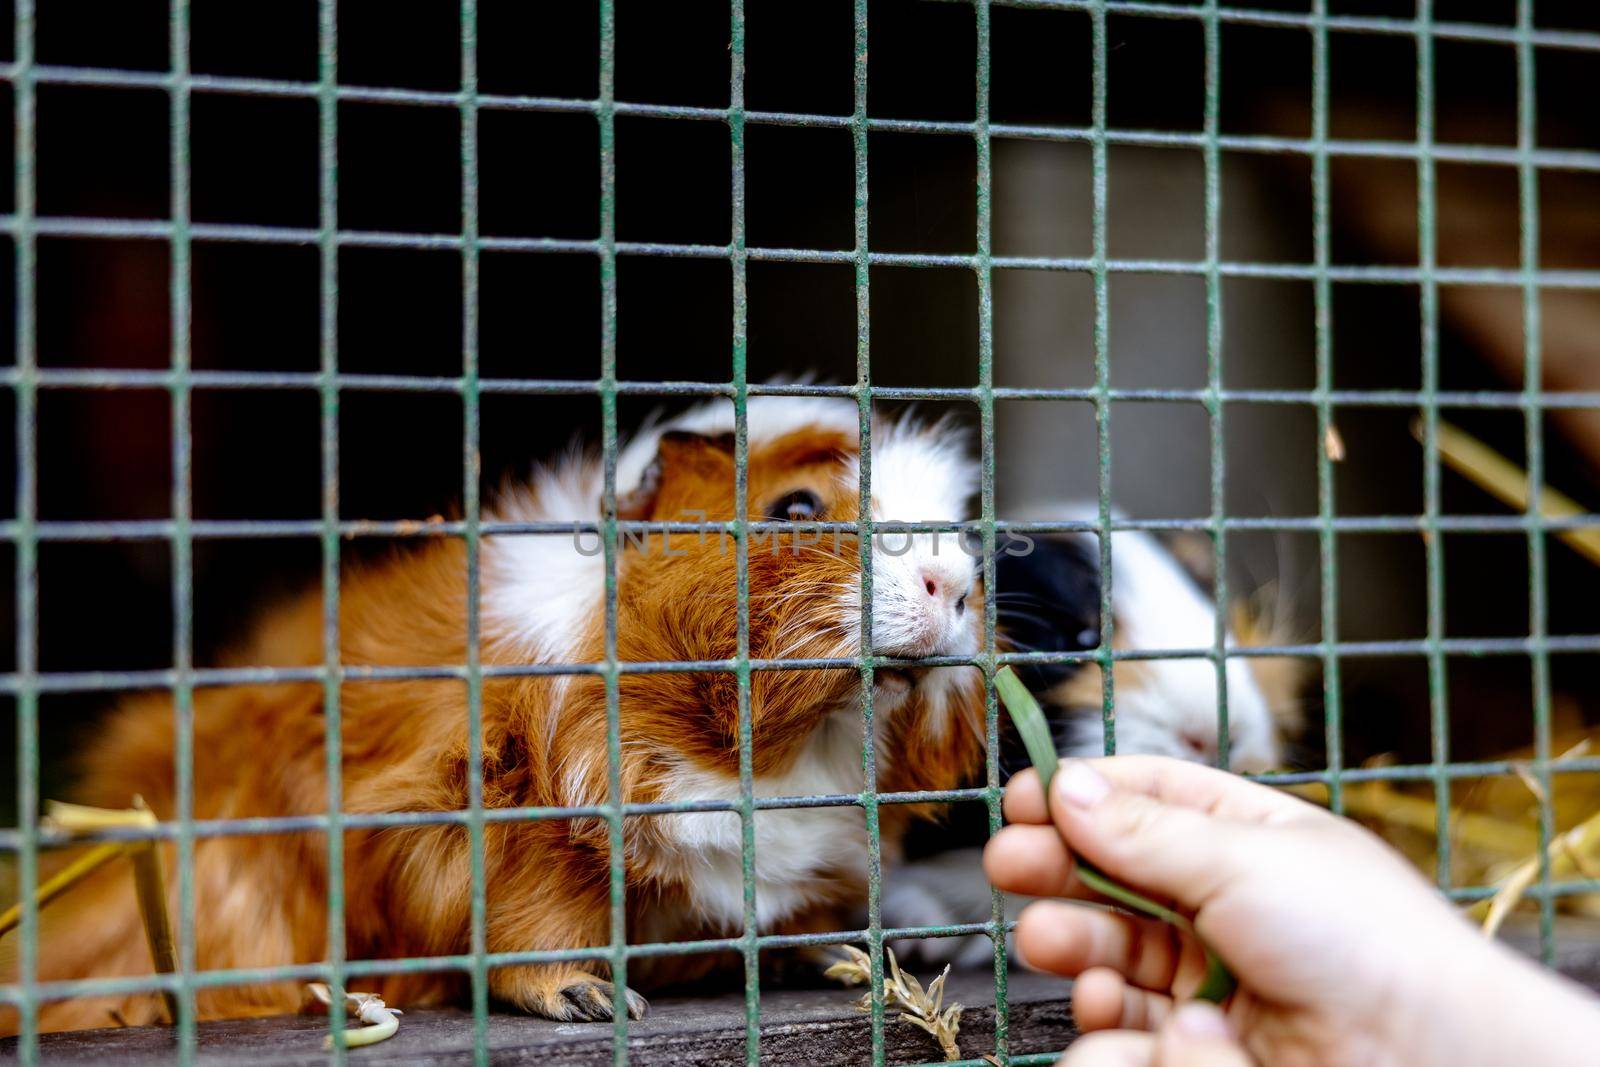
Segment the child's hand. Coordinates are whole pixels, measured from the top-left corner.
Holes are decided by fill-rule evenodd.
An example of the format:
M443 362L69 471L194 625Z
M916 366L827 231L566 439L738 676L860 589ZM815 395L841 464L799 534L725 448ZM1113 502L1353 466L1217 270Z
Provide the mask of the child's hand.
M1048 816L1036 775L1018 774L1007 788L1004 810L1010 824L986 848L985 869L995 885L1007 891L1043 897L1093 897L1075 878L1068 844L1111 876L1193 915L1197 930L1232 969L1242 988L1226 1007L1227 1023L1246 1049L1265 1064L1440 1065L1589 1062L1600 1036L1600 1010L1586 994L1480 937L1402 859L1361 828L1282 793L1194 764L1151 756L1065 761L1054 781ZM1156 920L1042 900L1024 910L1017 931L1018 952L1035 968L1077 976L1073 1008L1081 1030L1155 1030L1198 985L1205 971L1201 946ZM1068 1060L1072 1065L1230 1063L1229 1059L1172 1058L1162 1052L1176 1037L1087 1040Z

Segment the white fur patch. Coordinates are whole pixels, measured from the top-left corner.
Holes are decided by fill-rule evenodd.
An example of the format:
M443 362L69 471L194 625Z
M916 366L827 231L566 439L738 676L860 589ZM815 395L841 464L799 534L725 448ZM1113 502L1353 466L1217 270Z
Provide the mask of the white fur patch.
M1113 601L1129 649L1206 649L1215 645L1215 609L1177 562L1150 534L1129 532L1113 534ZM1139 746L1137 750L1182 754L1181 736L1186 733L1214 740L1217 734L1218 680L1214 663L1203 658L1145 661L1149 686L1125 686L1116 693L1118 747ZM1245 660L1230 657L1226 667L1230 754L1233 765L1262 770L1277 763L1278 747L1268 705ZM1226 646L1235 646L1232 633L1227 634Z
M874 600L873 648L883 655L971 655L978 650L976 613L953 613L946 602L930 597L924 585L930 579L961 597L972 590L977 574L977 561L963 550L959 533L881 531L876 537L872 559ZM872 449L871 493L876 521L955 522L968 518L968 504L977 487L977 469L958 430L947 424L925 426L905 421L878 426Z
M764 810L755 812L755 870L757 921L763 929L808 905L843 869L865 873L867 846L863 811L853 806ZM691 888L691 906L700 920L725 927L738 927L743 916L742 836L740 818L736 813L677 813L666 816L668 837L677 845L657 859L677 866L676 872ZM753 794L758 797L853 794L863 789L861 720L854 708L834 713L824 721L791 768L783 774L760 776L754 781ZM701 800L737 801L741 796L737 778L684 764L672 773L660 799L670 802Z
M1131 650L1185 651L1215 647L1215 606L1158 540L1145 532L1127 531L1112 533L1112 596L1118 644ZM1141 685L1121 684L1114 689L1116 751L1194 759L1196 754L1184 741L1185 736L1202 738L1214 745L1218 732L1218 673L1211 659L1193 657L1139 661ZM1264 770L1279 764L1280 745L1267 702L1245 659L1229 658L1226 669L1231 764L1238 770ZM1039 520L1091 520L1099 514L1095 504L1081 503L1062 507L1028 509L1027 518ZM1077 755L1103 752L1103 734L1099 715L1084 715ZM1087 533L1081 535L1098 555L1098 535ZM1224 640L1227 648L1236 645L1231 631Z
M969 451L965 434L951 423L920 424L907 418L893 423L883 421L875 426L871 450L872 478L871 491L879 519L906 521L955 521L967 518L970 501L978 489L978 468Z
M595 535L561 534L495 535L484 538L482 612L486 628L519 646L531 662L562 662L574 654L576 637L601 608L604 585L604 561ZM502 522L595 522L599 514L600 470L593 461L571 453L549 468L536 469L531 488L501 501L493 517Z

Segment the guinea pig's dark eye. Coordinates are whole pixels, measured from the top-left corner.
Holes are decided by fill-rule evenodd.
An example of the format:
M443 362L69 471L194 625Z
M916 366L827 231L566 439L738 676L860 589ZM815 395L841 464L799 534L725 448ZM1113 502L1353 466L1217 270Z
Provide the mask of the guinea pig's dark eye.
M809 490L797 490L781 497L771 503L767 509L767 516L769 520L798 522L815 521L821 514L823 505L818 495Z

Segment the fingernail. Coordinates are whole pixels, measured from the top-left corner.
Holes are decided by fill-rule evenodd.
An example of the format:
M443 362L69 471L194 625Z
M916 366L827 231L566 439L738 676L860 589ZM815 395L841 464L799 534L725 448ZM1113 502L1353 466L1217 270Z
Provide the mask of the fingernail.
M1077 807L1089 808L1094 806L1110 792L1110 785L1105 778L1087 764L1078 760L1072 760L1064 763L1056 779L1056 789L1064 800Z
M1226 1018L1216 1006L1202 1001L1192 1001L1179 1007L1173 1019L1173 1024L1177 1031L1187 1037L1202 1040L1231 1040L1231 1034Z

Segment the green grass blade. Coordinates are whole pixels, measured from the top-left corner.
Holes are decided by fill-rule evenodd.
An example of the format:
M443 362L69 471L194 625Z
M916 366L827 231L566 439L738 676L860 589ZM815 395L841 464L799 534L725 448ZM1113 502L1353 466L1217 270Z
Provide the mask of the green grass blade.
M1052 779L1058 766L1058 758L1050 729L1039 706L1029 690L1008 665L1000 669L995 676L996 690L1019 732L1047 797Z

